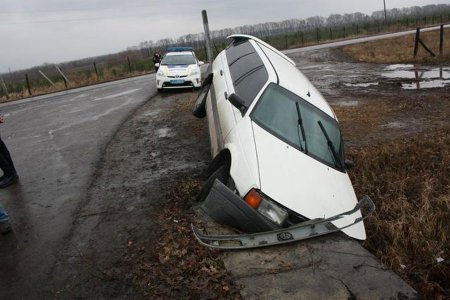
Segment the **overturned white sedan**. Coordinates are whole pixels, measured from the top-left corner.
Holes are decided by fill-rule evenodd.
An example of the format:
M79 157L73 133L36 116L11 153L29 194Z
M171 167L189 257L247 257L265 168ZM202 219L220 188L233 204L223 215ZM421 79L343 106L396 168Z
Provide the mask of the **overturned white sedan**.
M216 221L239 229L243 234L229 235L207 235L193 226L194 233L200 242L211 247L232 249L259 247L296 241L341 230L349 236L361 240L367 238L362 220L375 209L369 197L365 196L358 202L346 169L352 164L344 158L344 145L336 115L322 96L299 70L291 59L264 42L254 37L245 35L232 35L230 45L216 57L209 70L193 112L198 117L207 116L213 160L209 168L210 176L199 195L202 209ZM365 217L360 212L365 207Z

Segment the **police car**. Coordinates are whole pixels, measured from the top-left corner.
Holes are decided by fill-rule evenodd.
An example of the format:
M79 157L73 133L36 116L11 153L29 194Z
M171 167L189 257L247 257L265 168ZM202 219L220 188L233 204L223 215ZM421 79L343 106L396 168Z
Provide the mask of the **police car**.
M248 234L217 236L206 235L200 229L193 227L195 235L200 242L210 247L223 248L251 248L289 242L340 231L355 239L364 240L366 236L363 221L375 208L368 195L358 201L347 172L352 163L344 157L344 144L336 115L320 93L298 69L294 61L263 41L249 35L231 35L229 46L216 57L205 80L192 113L198 117L207 117L213 161L209 169L209 177L198 196L202 209L216 221L233 227ZM362 207L367 208L368 214L362 215Z
M197 88L201 86L201 75L200 66L204 64L203 62L198 60L192 48L190 47L172 47L167 49L167 52L162 59L160 63L154 64L158 69L156 76L156 84L158 91L165 89L194 88Z

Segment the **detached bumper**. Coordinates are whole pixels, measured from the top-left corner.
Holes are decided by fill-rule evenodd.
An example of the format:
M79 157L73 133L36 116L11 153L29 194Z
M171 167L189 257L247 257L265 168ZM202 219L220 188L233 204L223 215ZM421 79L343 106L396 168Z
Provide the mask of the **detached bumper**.
M288 228L281 228L270 222L246 204L240 197L235 194L224 185L220 181L216 180L208 196L202 205L202 209L216 221L222 224L225 224L247 232L255 232L248 234L226 235L207 235L197 228L192 225L192 229L197 240L202 244L209 247L223 249L234 249L255 248L288 243L328 234L339 231L362 221L375 211L375 206L370 197L364 196L353 209L325 219L317 219L304 222L295 225ZM338 228L331 222L343 219L363 209L363 207L366 212L365 216L358 218Z

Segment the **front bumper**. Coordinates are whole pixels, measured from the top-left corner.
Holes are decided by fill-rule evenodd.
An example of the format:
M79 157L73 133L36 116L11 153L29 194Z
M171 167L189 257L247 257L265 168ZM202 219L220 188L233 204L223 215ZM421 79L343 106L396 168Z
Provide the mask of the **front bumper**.
M261 215L251 208L238 196L230 190L218 180L216 180L210 192L201 207L201 208L217 222L234 227L247 232L254 232L248 234L226 235L207 235L192 225L192 229L197 240L202 244L209 247L223 249L238 249L262 247L287 243L303 240L339 231L363 221L366 218L375 211L375 205L368 196L364 196L353 209L325 219L317 219L311 220L294 225L287 228L281 228L270 222ZM367 213L362 217L357 218L352 221L338 227L331 223L338 220L346 220L346 217L363 210Z
M173 77L159 76L157 74L156 79L156 85L158 89L167 89L190 88L197 88L201 86L201 75L193 75L182 77L177 78Z

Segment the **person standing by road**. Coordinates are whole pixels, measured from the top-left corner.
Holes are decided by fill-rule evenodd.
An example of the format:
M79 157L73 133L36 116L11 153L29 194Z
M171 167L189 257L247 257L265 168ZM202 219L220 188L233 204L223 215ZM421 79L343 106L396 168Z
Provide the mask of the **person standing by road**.
M153 56L153 62L155 66L155 72L159 71L158 70L158 66L157 68L156 64L161 62L161 56L159 52L155 52Z
M6 212L2 206L0 204L0 232L1 234L5 234L11 231L11 227L8 214Z
M17 182L18 180L18 176L12 160L9 152L6 146L0 136L0 168L3 172L3 176L0 177L0 188L5 188ZM4 117L0 115L0 124L5 122L4 121Z

